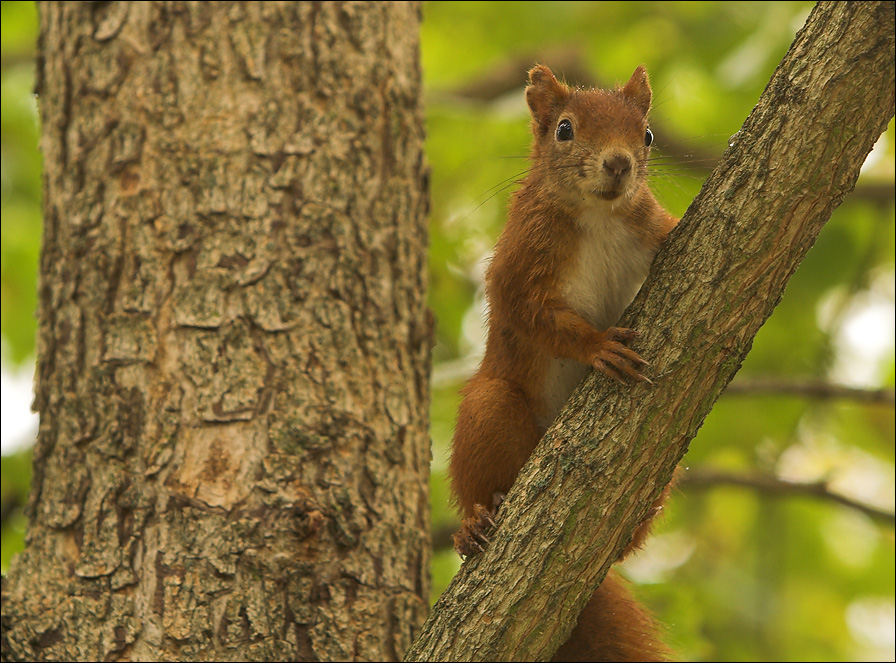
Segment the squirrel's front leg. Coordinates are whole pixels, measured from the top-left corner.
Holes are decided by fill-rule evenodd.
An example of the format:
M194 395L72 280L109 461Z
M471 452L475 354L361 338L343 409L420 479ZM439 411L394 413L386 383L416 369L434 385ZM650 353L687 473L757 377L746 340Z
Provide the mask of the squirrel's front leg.
M640 372L640 368L647 365L646 361L636 352L625 345L638 336L638 332L628 328L611 327L604 331L598 330L581 315L557 296L541 301L530 300L527 305L529 315L522 318L529 321L529 333L551 349L555 356L570 358L590 366L616 380L626 382L626 377L636 381L650 382L649 378Z

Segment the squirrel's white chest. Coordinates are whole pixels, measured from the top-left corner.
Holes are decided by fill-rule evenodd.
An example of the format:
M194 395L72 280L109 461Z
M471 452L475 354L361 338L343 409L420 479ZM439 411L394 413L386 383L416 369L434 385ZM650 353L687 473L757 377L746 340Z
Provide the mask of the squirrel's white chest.
M561 291L565 302L601 332L614 325L637 293L647 275L655 252L646 247L622 221L611 216L598 217L596 212L585 212L579 223L582 233L577 251L561 281ZM543 396L547 416L541 425L548 426L590 368L571 359L556 357L551 359L544 384L545 390Z
M655 252L644 245L622 220L608 216L598 216L598 211L584 213L578 222L582 232L576 254L570 263L561 285L563 296L567 303L599 330L603 330L616 324L623 311L633 299L647 275Z

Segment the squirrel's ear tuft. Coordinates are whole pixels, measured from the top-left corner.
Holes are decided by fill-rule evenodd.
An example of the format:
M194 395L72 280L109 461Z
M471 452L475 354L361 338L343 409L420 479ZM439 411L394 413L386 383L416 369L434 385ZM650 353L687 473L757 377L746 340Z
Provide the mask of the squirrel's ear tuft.
M529 71L529 84L526 90L526 100L534 120L543 131L547 129L557 108L563 105L569 97L569 88L557 80L549 68L543 65L537 65Z
M632 76L622 89L623 94L629 97L642 112L646 115L650 108L651 103L652 93L645 68L640 65L634 72Z

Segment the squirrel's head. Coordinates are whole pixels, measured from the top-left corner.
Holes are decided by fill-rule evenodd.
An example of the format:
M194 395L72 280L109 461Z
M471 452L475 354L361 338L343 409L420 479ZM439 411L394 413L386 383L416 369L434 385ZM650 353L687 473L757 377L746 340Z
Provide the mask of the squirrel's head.
M645 178L648 149L654 138L646 123L652 94L645 68L639 66L625 85L612 90L574 89L558 81L549 68L538 64L529 71L529 84L526 89L526 100L532 116L533 146L533 161L548 185L561 194L580 199L594 197L611 201L621 197L630 197Z

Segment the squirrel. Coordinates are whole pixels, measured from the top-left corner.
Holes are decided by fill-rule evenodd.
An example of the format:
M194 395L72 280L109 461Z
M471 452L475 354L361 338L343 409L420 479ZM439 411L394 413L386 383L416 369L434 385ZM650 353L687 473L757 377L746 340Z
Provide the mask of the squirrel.
M658 204L646 184L648 157L653 139L647 120L652 94L645 68L639 66L626 84L613 90L573 89L558 81L548 67L539 64L530 70L525 95L532 119L533 142L528 173L512 199L507 220L486 273L485 281L490 313L486 348L480 367L463 388L449 465L451 486L464 520L453 541L462 557L483 551L501 500L552 421L591 367L619 381L650 382L643 371L647 363L627 344L638 335L635 331L614 326L643 283L658 248L678 221ZM561 646L553 660L612 661L666 660L668 654L652 616L634 601L622 579L611 571L586 605L568 641ZM670 490L669 485L639 528L621 558L640 546Z

